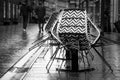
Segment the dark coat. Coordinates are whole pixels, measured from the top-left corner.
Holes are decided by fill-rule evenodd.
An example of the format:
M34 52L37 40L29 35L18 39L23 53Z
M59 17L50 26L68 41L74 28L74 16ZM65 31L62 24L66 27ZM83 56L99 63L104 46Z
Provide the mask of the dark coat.
M20 15L23 16L29 16L32 11L32 8L31 7L26 5L22 5L20 9Z
M42 7L43 6L38 6L35 8L35 12L39 19L40 18L44 18L46 14L46 10L44 6Z

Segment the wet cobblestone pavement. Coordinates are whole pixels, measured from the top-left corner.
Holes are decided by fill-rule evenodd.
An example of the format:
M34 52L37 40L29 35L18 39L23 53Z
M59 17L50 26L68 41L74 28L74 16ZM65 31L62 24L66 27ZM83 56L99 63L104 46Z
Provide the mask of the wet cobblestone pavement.
M30 48L32 42L37 39L38 31L37 31L38 29L37 24L29 24L27 28L27 31L25 32L23 32L22 28L22 24L17 24L19 25L12 25L4 26L0 26L0 77L16 62L28 51L28 48Z
M95 68L95 70L90 72L62 72L58 73L56 70L56 63L59 64L57 63L59 62L55 61L50 71L50 73L47 73L47 71L45 67L46 67L48 56L46 56L46 60L44 57L44 59L40 58L36 61L31 69L28 73L23 80L120 80L120 66L119 61L120 63L120 57L119 59L120 55L119 54L120 50L120 46L117 44L115 44L109 41L104 44L103 49L104 53L103 54L101 53L102 51L101 47L98 47L97 49L104 57L110 65L113 70L113 75L110 70L106 65L100 58L93 49L91 50L94 56L94 60L92 62L91 67ZM120 37L118 33L117 34L111 33L113 34L106 34L105 37L107 37L109 39L116 40L114 41L119 41ZM49 54L50 53L46 54L49 55Z
M58 64L57 60L54 62L51 68L50 73L47 73L47 71L45 67L46 67L49 57L50 59L49 54L50 56L49 52L44 59L40 58L35 62L33 66L27 74L23 80L120 80L120 66L119 61L120 63L120 59L119 56L120 58L119 52L120 54L120 45L116 44L113 43L108 41L104 44L103 49L104 53L102 54L102 50L101 47L98 47L97 50L101 53L110 65L113 71L113 75L107 65L101 60L100 56L98 56L96 52L92 49L91 52L93 53L94 57L94 59L91 64L91 68L92 67L96 69L94 71L86 72L67 72L61 71L60 73L56 71L56 64ZM120 37L118 33L117 34L111 33L113 34L106 34L105 37L107 37L107 38L112 40L119 41Z
M120 54L119 56L120 50L120 45L115 44L110 42L106 42L105 46L103 47L104 51L104 54L103 54L105 58L111 66L113 70L114 75L112 74L111 73L107 66L103 62L97 54L93 51L94 59L91 65L91 67L95 68L95 70L91 72L79 73L74 73L68 72L70 73L62 72L59 75L58 72L54 69L56 69L56 66L53 65L51 69L50 73L47 73L46 66L47 62L45 61L48 61L48 56L50 59L50 54L47 54L45 58L44 59L39 57L35 62L31 69L29 70L27 74L23 80L120 80ZM22 31L22 24L17 24L19 25L1 26L0 27L0 77L12 66L23 56L27 53L29 49L32 45L32 43L40 37L38 31L38 29L37 24L29 24L27 28L27 31L25 32ZM114 33L105 35L107 37L114 40L119 41L120 37L120 34L112 34ZM101 52L101 48L97 48L98 51ZM20 79L16 79L14 80L18 80Z

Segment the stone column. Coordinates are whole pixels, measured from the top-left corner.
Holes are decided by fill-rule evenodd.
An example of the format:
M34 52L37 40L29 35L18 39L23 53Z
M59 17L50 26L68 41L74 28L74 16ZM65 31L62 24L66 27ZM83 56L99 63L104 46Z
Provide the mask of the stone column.
M116 23L114 22L118 21L118 0L111 0L111 5L110 14L110 18L111 28L112 32L115 28L114 24L112 23Z
M0 14L0 24L2 24L2 21L4 17L4 1L0 0L0 11L1 9Z

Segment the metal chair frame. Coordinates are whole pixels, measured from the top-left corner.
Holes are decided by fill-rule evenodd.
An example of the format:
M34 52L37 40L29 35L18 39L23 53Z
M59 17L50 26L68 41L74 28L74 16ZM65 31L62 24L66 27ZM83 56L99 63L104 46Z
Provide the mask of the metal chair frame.
M30 48L30 50L34 49L34 48L39 46L40 48L43 44L44 43L49 40L53 40L54 42L47 43L51 46L49 47L56 46L57 46L56 50L51 57L49 62L47 63L46 68L49 73L49 71L55 59L59 60L63 60L62 61L62 62L59 68L61 69L61 68L63 64L63 63L66 59L65 58L64 60L65 56L62 57L64 58L62 59L60 58L56 58L56 54L57 55L59 50L64 49L64 50L68 49L67 45L70 43L66 44L64 44L61 40L59 34L59 33L63 33L65 31L61 32L63 31L60 31L60 27L62 22L63 17L64 18L63 14L64 15L66 11L67 13L67 11L72 13L72 10L74 13L74 11L78 12L76 14L78 15L81 10L79 9L66 9L62 11L61 11L55 19L54 23L52 23L52 25L48 30L47 25L44 29L49 35L48 37L42 40L37 40L40 42L35 41L37 42L34 46ZM85 25L83 29L80 28L78 29L82 29L81 30L81 32L80 31L80 30L78 30L78 32L77 31L77 30L76 28L76 32L71 32L74 33L78 33L82 34L81 33L85 33L86 37L86 38L89 42L91 47L89 48L93 48L100 57L105 63L109 68L112 72L112 69L108 62L105 59L95 48L93 45L95 45L99 39L101 35L100 36L100 31L97 26L93 23L87 15L87 14L85 10L83 10L85 21L82 22L86 22L83 24ZM90 65L87 55L88 57L88 53L93 61L94 57L91 51L89 50L91 49L87 50L81 50L83 51L79 50L79 48L80 46L75 47L73 44L73 46L76 48L74 49L78 49L78 53L81 54L81 58L79 59L80 63L82 61L84 63L84 69L86 65L85 64L87 62L83 61L86 59L88 64L88 68ZM97 32L96 36L92 31L92 29L94 29L97 31ZM92 27L91 29L91 25L90 27L88 24L89 21L92 26ZM63 53L64 56L65 54L63 51ZM91 37L93 38L95 39L91 39ZM62 52L59 54L60 55ZM73 14L72 16L74 16ZM68 31L69 33L69 30Z

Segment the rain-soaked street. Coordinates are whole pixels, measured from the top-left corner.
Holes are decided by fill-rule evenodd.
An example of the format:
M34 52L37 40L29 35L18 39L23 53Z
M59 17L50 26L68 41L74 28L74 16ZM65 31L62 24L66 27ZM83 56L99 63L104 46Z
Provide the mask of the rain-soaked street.
M120 80L120 0L0 0L0 80ZM41 35L39 30L40 30L44 31ZM41 23L44 23L43 30ZM26 22L28 25L26 30ZM38 28L39 22L40 24Z
M21 74L24 74L26 72L28 73L24 77L22 77L23 79L22 80L120 80L120 64L119 63L120 61L119 57L120 57L119 52L120 52L120 46L118 44L115 44L113 42L107 41L107 42L105 42L105 46L103 48L104 49L104 53L103 55L108 62L111 66L113 70L114 75L113 74L111 74L111 71L109 70L108 66L105 65L105 63L100 59L100 57L96 54L96 52L92 50L94 56L94 60L92 61L91 67L95 68L95 70L91 72L79 73L79 72L78 73L74 73L74 72L73 73L72 72L66 73L66 72L61 72L61 74L58 74L58 72L56 71L56 63L55 62L50 71L50 73L47 73L47 70L46 70L46 64L47 64L47 62L49 59L50 58L50 55L51 53L49 53L49 50L46 56L45 56L45 58L41 58L39 56L40 53L42 53L40 56L42 56L42 54L44 54L45 51L43 49L44 49L44 47L41 48L41 51L39 51L35 54L35 57L33 56L33 58L31 58L31 60L30 60L31 62L30 63L32 62L33 59L34 64L31 67L28 71L20 72L20 71L17 72L17 71L11 71L16 69L18 65L20 68L22 68L25 69L24 67L20 67L20 65L24 65L24 63L23 64L20 64L21 62L27 62L23 60L27 60L29 65L29 60L28 59L26 59L28 56L31 56L33 53L28 54L26 57L25 57L20 61L19 60L25 55L26 55L29 50L30 47L34 45L32 43L37 40L39 38L40 39L41 38L39 34L38 27L37 24L30 24L28 25L27 30L26 32L23 32L23 30L22 30L22 24L18 24L18 25L0 26L0 77L2 77L1 79L3 80L21 80L21 79L18 77L19 74L21 76ZM112 33L112 34L110 33L105 34L105 37L112 40L119 41L120 38L120 35L118 33ZM99 48L99 47L97 48L99 52L101 52L101 48ZM16 62L18 62L17 66L14 66ZM36 61L34 59L37 56L38 58L36 59ZM47 50L47 47L45 48L45 50ZM42 53L42 49L44 52ZM10 77L7 76L9 75ZM13 68L12 66L14 66ZM12 67L12 69L10 69ZM19 68L18 68L19 71Z
M29 24L27 28L27 31L25 32L23 32L22 25L20 22L18 25L12 25L0 26L0 77L12 66L23 56L26 55L24 54L28 51L28 47L29 49L33 41L34 42L38 37L38 31L37 31L38 29L37 24Z

